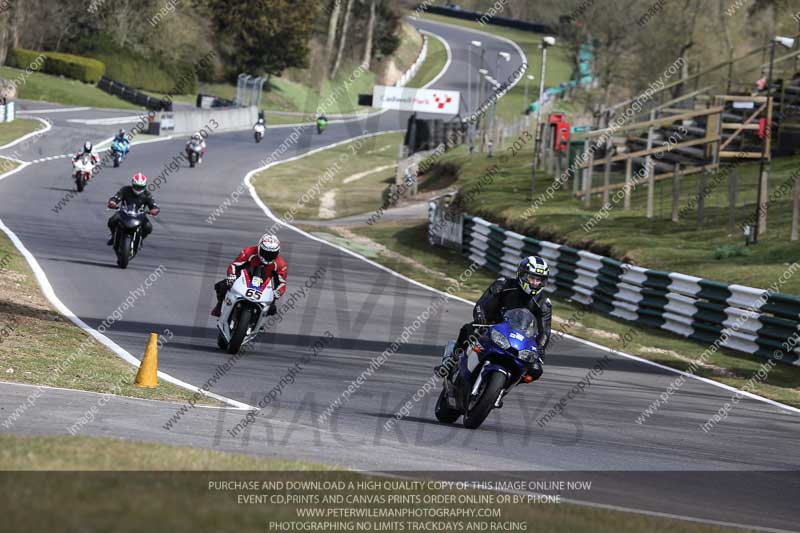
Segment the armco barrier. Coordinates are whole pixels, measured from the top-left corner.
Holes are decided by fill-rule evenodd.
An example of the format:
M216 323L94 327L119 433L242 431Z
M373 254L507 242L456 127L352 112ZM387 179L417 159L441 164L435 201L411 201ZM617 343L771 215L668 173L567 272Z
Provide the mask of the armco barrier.
M252 128L258 118L258 108L254 106L237 108L200 110L169 112L160 112L156 114L154 121L158 126L158 131L153 133L170 135L174 134L181 135L203 130L215 132L242 130Z
M151 97L133 88L104 76L98 82L97 87L106 92L127 101L146 108L150 110L161 111L172 111L172 102L169 100L163 100Z
M553 29L543 24L535 23L495 16L490 16L492 13L485 13L424 4L420 4L414 12L421 13L423 17L425 12L430 13L477 22L484 18L484 23L500 26L512 28L539 33L554 33Z
M196 107L204 109L219 108L227 108L234 107L237 105L234 101L221 98L212 95L198 94L196 98Z
M570 247L527 237L500 227L478 217L463 215L461 252L481 266L506 276L514 276L519 263L524 256L537 255L545 258L551 266L551 279L547 290L613 316L670 332L711 345L718 341L719 346L800 366L800 298L782 293L736 285L730 285L688 275L650 270ZM794 263L783 276L800 275L800 265ZM428 213L437 212L432 207Z

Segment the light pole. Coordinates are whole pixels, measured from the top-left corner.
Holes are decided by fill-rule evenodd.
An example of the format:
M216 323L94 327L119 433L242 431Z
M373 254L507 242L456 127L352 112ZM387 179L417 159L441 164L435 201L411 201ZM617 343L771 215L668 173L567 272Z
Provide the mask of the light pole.
M468 106L470 113L472 110L472 82L471 84L472 76L472 69L471 61L472 53L472 47L482 48L482 41L472 40L468 48L468 99Z
M766 232L766 206L762 207L762 203L766 191L762 190L766 187L765 178L765 165L768 173L771 165L771 158L767 152L772 126L769 119L765 127L759 169L756 212L756 216L755 220L756 228L753 237L752 243L756 245L759 233ZM769 68L766 89L767 87L767 94L766 107L768 115L770 110L772 94L772 80L774 60L776 44L780 44L788 49L793 48L795 41L793 38L777 36L771 40Z
M501 57L507 62L509 62L511 58L511 54L507 52L498 52L496 57L495 74L495 78L499 79L501 77L499 71L499 61Z
M481 106L484 98L485 76L489 75L488 74L488 70L481 68L479 71L479 106ZM485 128L484 127L486 122L479 113L478 117L480 121L479 129L478 127L480 138L480 150L482 154L484 149L484 144L485 138L483 132ZM478 126L476 123L476 127Z
M539 97L537 107L535 127L535 138L533 154L533 160L530 193L530 198L532 201L535 190L536 168L538 164L538 153L541 139L539 134L542 103L544 92L544 86L546 69L547 47L555 45L556 39L551 36L547 36L542 39L540 46L542 50L542 61L540 79L540 86Z
M497 92L500 88L499 82L490 75L486 75L485 80L492 89L492 106L488 122L489 126L488 129L489 131L487 137L488 153L488 157L492 157L496 141L495 129Z
M468 48L468 91L467 100L468 112L470 115L473 111L472 102L472 67L471 63L472 51L472 46L482 49L482 41L472 40ZM471 121L468 127L469 129L468 133L470 146L470 153L472 153L473 147L473 124Z
M500 78L499 71L499 61L501 57L508 63L511 58L511 54L506 52L498 52L496 57L495 74L495 79L490 80L495 90L496 91L503 90L498 80ZM490 129L492 136L496 144L496 105L498 94L495 92L493 100L491 123Z
M530 74L526 76L525 87L525 101L528 108L529 110L530 104L530 103L528 99L528 81L532 81L536 78L534 76Z

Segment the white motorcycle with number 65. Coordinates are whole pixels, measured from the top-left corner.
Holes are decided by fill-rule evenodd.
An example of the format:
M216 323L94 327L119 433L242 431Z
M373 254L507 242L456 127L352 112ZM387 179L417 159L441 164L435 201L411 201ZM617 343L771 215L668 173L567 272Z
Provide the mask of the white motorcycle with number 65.
M241 347L254 339L265 325L268 316L267 313L274 300L274 294L273 281L271 277L265 279L262 275L264 269L258 269L252 274L245 268L228 291L223 301L220 316L218 320L218 347L232 354L238 353Z

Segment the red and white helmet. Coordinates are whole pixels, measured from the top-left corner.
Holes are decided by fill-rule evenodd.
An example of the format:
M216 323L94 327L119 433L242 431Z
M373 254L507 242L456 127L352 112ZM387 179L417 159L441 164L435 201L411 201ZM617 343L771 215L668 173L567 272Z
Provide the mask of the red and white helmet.
M132 178L131 186L134 193L138 195L142 194L146 190L147 184L147 177L142 173L136 173Z
M276 259L280 251L280 242L278 238L271 234L264 234L261 238L259 244L259 257L263 263L271 263Z

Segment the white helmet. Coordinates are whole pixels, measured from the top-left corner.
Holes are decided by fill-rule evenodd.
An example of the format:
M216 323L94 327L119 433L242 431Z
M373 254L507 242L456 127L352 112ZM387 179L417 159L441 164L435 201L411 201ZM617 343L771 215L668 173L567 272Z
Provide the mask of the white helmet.
M549 277L550 271L548 263L542 258L538 256L530 256L523 259L520 263L517 270L517 280L522 290L527 294L532 295L536 295L544 289L547 283Z
M259 256L262 262L266 264L275 261L280 251L280 242L278 238L271 234L264 234L261 238L259 244Z

